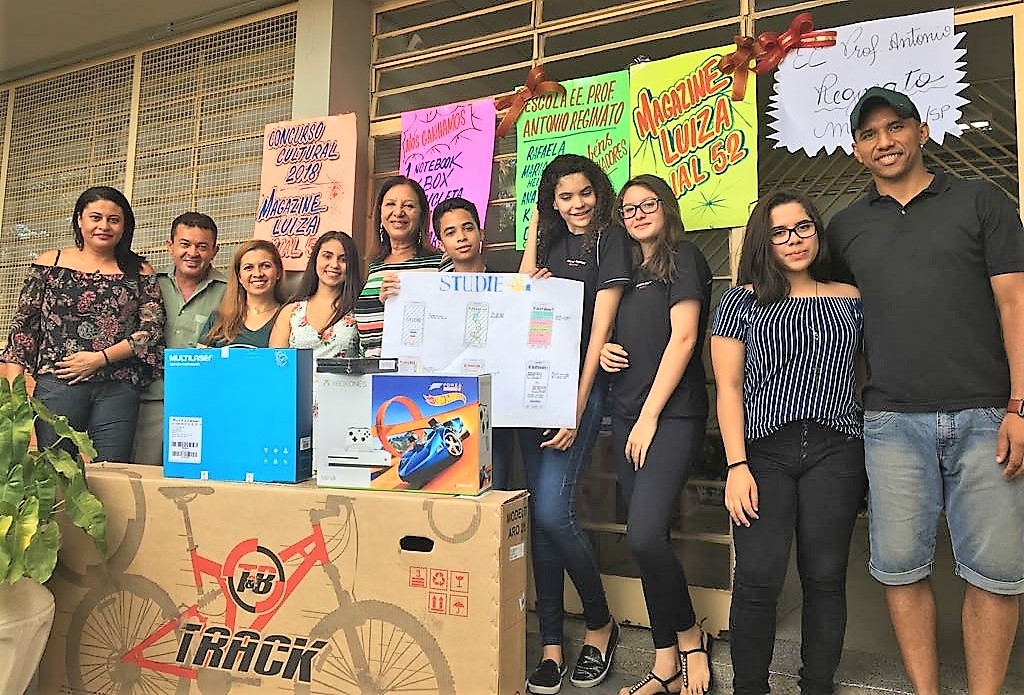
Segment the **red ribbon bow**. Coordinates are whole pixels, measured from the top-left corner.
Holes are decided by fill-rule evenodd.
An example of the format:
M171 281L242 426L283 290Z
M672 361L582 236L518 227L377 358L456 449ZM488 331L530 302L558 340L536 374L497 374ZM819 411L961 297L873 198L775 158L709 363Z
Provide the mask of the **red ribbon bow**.
M733 81L731 97L733 101L742 101L745 97L747 82L750 71L750 61L756 61L763 53L763 49L753 38L738 35L733 38L738 50L724 56L719 60L718 69L725 74L733 73Z
M495 105L497 110L509 109L496 129L497 137L505 137L514 125L528 101L534 98L548 94L565 94L565 88L557 81L549 80L544 67L539 65L530 70L523 88L519 89L513 96L505 96L496 100Z
M831 47L836 45L837 39L837 31L829 30L813 31L813 20L810 13L804 12L794 17L788 29L783 34L778 35L773 32L764 32L758 35L758 42L764 49L764 55L757 60L754 70L757 74L762 74L776 68L788 52L797 48Z
M735 37L737 50L723 57L719 63L719 69L725 73L734 73L732 99L738 101L744 99L748 73L752 70L758 74L763 74L777 67L789 51L799 48L830 47L836 45L837 33L833 30L814 30L812 15L806 11L795 16L787 30L781 34L766 31L759 34L756 39L740 36ZM750 67L750 60L754 60L754 67Z

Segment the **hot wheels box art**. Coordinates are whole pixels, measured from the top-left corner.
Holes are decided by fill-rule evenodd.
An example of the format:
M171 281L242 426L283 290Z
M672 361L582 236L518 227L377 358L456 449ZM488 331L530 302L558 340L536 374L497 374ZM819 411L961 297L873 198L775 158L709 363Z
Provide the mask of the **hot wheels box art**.
M387 467L375 468L332 461L327 468L318 468L318 485L397 490L417 490L453 494L476 494L490 487L492 474L490 418L490 375L465 376L373 374L371 386L371 409L367 415L369 431L374 443L391 462Z

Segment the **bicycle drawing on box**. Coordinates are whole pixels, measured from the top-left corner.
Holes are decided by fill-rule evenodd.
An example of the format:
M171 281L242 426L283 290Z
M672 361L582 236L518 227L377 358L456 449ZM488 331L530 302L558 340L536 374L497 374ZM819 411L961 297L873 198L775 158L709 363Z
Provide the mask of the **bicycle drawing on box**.
M310 509L310 534L275 552L264 546L255 537L240 541L221 562L201 554L193 533L188 504L215 491L210 486L159 487L160 493L175 504L182 516L196 601L185 607L176 606L165 590L148 578L125 572L126 562L113 569L110 583L80 582L92 586L72 615L68 639L66 666L72 693L189 694L194 682L201 694L228 693L234 684L289 690L302 695L417 693L455 694L454 682L449 665L435 638L412 614L393 604L375 600L358 600L343 586L341 572L334 563L352 543L353 565L357 564L358 529L351 497L327 495L323 509ZM321 615L307 635L279 634L273 620L315 566L325 572L337 600L337 607ZM324 534L325 520L338 530ZM141 496L141 487L133 483L133 493Z

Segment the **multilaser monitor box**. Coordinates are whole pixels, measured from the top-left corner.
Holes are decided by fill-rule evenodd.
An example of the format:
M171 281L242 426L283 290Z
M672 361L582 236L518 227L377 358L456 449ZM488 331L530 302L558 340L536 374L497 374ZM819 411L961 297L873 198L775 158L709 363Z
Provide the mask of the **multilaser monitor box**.
M323 489L310 485L264 485L164 479L154 467L98 464L87 467L88 484L107 509L109 557L103 561L86 535L72 526L65 533L60 566L48 586L56 600L56 617L40 669L39 693L168 695L300 693L343 694L378 693L521 694L525 675L525 596L527 584L527 498L524 492L495 492L472 498Z
M320 486L422 491L452 494L476 494L489 488L492 477L490 415L490 375L469 376L390 374L372 374L370 381L370 406L365 415L365 424L357 425L357 446L363 450L358 458L332 456L317 468L317 481ZM323 408L324 396L320 390L319 423L333 422L336 418Z
M214 349L169 349L165 351L164 450L164 472L167 477L254 482L298 482L312 476L312 352L307 350L238 347Z
M372 433L371 424L371 374L397 372L397 360L386 358L334 358L316 360L313 393L313 467L314 473L333 464L355 469L367 468L368 474L388 468L391 462L390 456Z

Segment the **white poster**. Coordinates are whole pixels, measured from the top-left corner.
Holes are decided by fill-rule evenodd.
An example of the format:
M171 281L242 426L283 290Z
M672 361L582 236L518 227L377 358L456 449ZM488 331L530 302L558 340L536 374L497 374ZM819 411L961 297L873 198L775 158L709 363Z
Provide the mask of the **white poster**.
M457 375L492 374L493 427L575 427L583 295L583 283L555 278L536 280L521 274L471 273L444 273L402 273L400 294L385 303L382 355L399 359L399 372L435 373Z
M780 64L768 114L774 119L768 125L776 131L765 136L791 152L803 149L811 157L823 148L830 154L841 147L850 155L853 139L850 129L850 111L862 94L872 86L881 86L906 94L917 106L923 120L929 124L932 139L941 144L946 134L960 136L960 108L969 101L959 95L966 87L964 65L965 48L957 48L965 34L955 32L953 9L946 9L921 14L870 21L837 28L837 44L832 47L793 50Z

